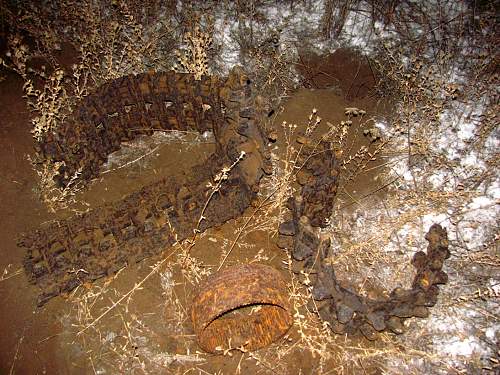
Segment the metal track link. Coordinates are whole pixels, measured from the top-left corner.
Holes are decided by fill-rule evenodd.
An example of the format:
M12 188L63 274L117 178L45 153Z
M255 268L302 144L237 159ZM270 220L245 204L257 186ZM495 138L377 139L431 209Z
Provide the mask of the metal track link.
M56 133L49 136L40 148L46 157L64 161L69 175L77 168L83 168L82 178L90 178L96 174L109 153L118 148L121 141L142 132L131 132L126 121L112 120L122 118L124 111L117 118L106 114L104 103L109 103L109 108L115 112L135 102L138 111L131 111L136 121L149 121L143 126L151 131L160 123L179 129L213 130L216 141L216 150L203 165L195 166L184 175L164 178L129 195L121 201L104 205L81 215L53 223L21 236L18 243L26 252L24 267L30 281L41 288L38 305L42 305L55 296L69 292L80 284L108 275L127 265L157 254L174 243L192 236L195 229L202 231L240 216L255 197L262 174L271 170L266 136L261 128L262 115L258 110L260 99L252 93L251 83L242 70L235 68L224 83L214 77L197 83L191 75L168 73L124 78L108 83L84 100L74 115ZM228 178L204 207L221 170L235 162L244 150L245 156L230 172ZM152 103L156 106L163 106L166 99L172 102L176 112L161 112L167 117L158 117L159 107L148 107L143 103ZM207 103L212 107L202 111L202 105ZM99 134L100 123L104 130ZM63 184L68 174L61 178Z
M417 252L412 263L417 272L410 289L397 288L391 292L388 298L380 300L370 299L354 292L352 288L342 287L329 260L336 255L332 253L330 239L326 236L320 234L318 228L327 226L327 220L332 214L334 200L337 189L340 165L335 154L331 151L328 143L322 142L315 147L305 147L305 164L297 180L303 186L299 195L288 200L290 219L279 226L279 246L290 250L293 258L297 261L304 261L304 266L315 276L312 293L314 299L318 301L318 309L320 317L329 323L330 328L337 334L353 334L360 332L369 340L376 339L376 332L387 330L396 333L402 333L405 328L403 324L404 319L412 317L427 317L429 313L428 308L436 304L439 291L438 285L446 283L448 278L443 269L444 261L450 256L446 230L436 224L431 227L425 237L429 243L427 253Z

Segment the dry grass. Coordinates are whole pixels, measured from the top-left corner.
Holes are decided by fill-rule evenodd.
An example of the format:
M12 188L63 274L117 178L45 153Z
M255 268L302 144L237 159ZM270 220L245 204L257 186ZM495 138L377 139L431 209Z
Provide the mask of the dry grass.
M121 285L119 273L107 281L101 286L96 284L78 289L70 296L71 308L63 318L63 323L66 327L65 331L72 337L71 345L82 349L86 354L75 357L75 362L88 366L88 360L94 372L103 371L138 373L154 373L185 364L191 365L205 361L198 354L189 352L189 346L185 346L185 341L191 342L193 338L186 330L188 315L185 301L181 302L176 290L178 285L174 280L174 272L172 268L175 264L166 266L168 256L151 266L151 271L146 275L126 293L122 291L125 286ZM146 301L136 297L143 288L152 286L156 294L154 300L154 308L150 311L140 306ZM167 338L167 346L172 348L172 352L160 349L159 345L165 345L164 338ZM150 278L154 278L154 283L147 283ZM180 353L184 346L184 354ZM162 288L158 290L158 283Z
M412 334L402 338L397 344L405 348L405 355L393 357L384 367L388 373L399 372L402 368L417 373L480 372L489 368L498 355L495 342L485 334L498 324L498 318L489 311L498 311L497 291L499 282L496 276L500 265L498 254L498 222L492 209L498 202L490 198L488 218L480 214L489 207L474 205L475 199L484 196L494 184L490 168L497 168L498 152L491 148L495 138L494 124L497 120L490 109L497 106L494 96L488 95L497 79L490 71L489 77L479 77L473 72L491 64L492 55L486 42L484 49L466 50L475 57L465 61L460 49L437 39L441 32L454 36L460 45L471 43L478 47L477 39L488 40L488 15L484 15L482 30L465 35L464 29L470 20L469 10L464 9L451 20L447 13L429 12L423 22L416 17L423 9L413 9L413 14L407 13L393 18L387 9L382 13L396 24L387 23L386 28L394 27L397 33L380 44L379 57L375 60L381 79L380 91L397 99L397 110L382 134L390 134L385 150L378 155L387 161L378 178L391 189L385 199L357 196L352 215L342 210L336 213L333 231L334 247L337 253L336 268L345 279L358 285L358 290L364 294L405 285L411 278L412 268L408 262L414 252L424 247L422 235L433 221L439 221L447 225L452 245L452 257L446 270L450 275L450 285L444 288L439 305L433 309L433 318L411 323ZM450 352L451 358L446 358L447 344L482 341L483 352L470 355L470 363L463 362L465 357ZM411 22L418 23L423 30L433 30L434 40L413 39L406 33ZM484 146L473 165L465 161L477 142ZM473 298L470 304L460 307L456 302L479 294L489 289L484 298ZM460 126L465 122L475 124L476 132L468 137ZM446 328L449 322L458 319L463 322L461 328ZM428 354L423 361L418 359L421 355L414 347ZM347 202L341 208L354 199L340 197ZM449 19L430 19L431 15ZM408 3L398 8L402 12ZM456 149L456 156L449 153ZM451 141L443 144L443 138Z
M200 80L203 75L210 75L208 55L212 41L211 35L213 32L213 25L211 26L212 30L208 32L203 32L198 24L194 26L193 32L187 31L184 36L184 41L187 47L183 50L175 51L179 62L179 66L174 66L175 71L190 73L194 74L196 80Z

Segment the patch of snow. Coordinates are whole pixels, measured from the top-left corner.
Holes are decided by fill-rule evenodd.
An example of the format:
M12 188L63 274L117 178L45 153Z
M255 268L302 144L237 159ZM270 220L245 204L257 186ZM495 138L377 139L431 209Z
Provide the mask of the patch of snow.
M479 314L470 309L462 308L454 309L454 314L441 316L432 315L425 324L427 333L432 333L433 347L434 351L449 358L452 362L456 360L461 356L470 357L475 354L485 356L491 354L490 349L484 346L484 344L477 335L473 320L478 318Z
M156 364L160 365L163 367L167 367L174 363L183 363L181 364L190 363L201 363L206 361L206 358L201 357L197 354L194 355L190 354L176 354L164 353L160 353L153 356L152 361Z
M216 17L214 23L214 28L213 43L221 48L220 57L224 64L223 69L224 73L229 72L232 67L237 65L241 65L240 58L240 47L234 37L234 34L236 30L236 24L225 17L224 14L220 14L220 16Z
M483 347L476 337L472 337L472 336L464 339L460 339L456 337L453 338L448 341L440 342L436 347L440 353L455 356L471 356L475 352L481 353Z
M425 249L426 243L422 241L423 233L434 223L439 223L447 229L451 245L450 249L455 256L464 248L469 252L483 249L487 239L491 237L500 220L500 179L498 174L484 186L475 187L475 177L483 175L490 168L486 162L500 147L500 139L498 131L489 135L481 149L474 149L471 143L476 139L480 129L482 117L486 110L488 92L483 98L464 102L457 102L444 111L434 129L429 129L429 157L435 157L438 162L427 161L410 164L407 159L394 160L392 171L398 179L397 184L402 191L411 191L415 185L426 188L443 197L449 196L449 204L423 213L419 219L394 229L393 234L383 246L384 251L393 254L404 262L404 256L399 255L402 243L409 253ZM441 318L433 315L427 322L422 323L428 336L433 337L432 350L439 355L440 360L459 367L464 365L459 358L488 354L490 349L483 340L479 338L477 330L470 321L481 318L468 309L453 309L453 316L445 315ZM376 40L387 39L397 36L394 31L375 22L375 33L371 32L372 28L362 16L353 11L346 20L345 31L349 44L371 54L375 50ZM403 204L397 212L387 212L385 207L372 209L362 214L356 211L355 224L355 239L374 238L381 229L379 219L387 214L401 217L412 209ZM442 288L467 288L461 285L464 275L458 270L447 264L447 271L450 275L450 285ZM445 12L448 19L459 16L468 7L464 2L444 2L442 6L450 6L449 12ZM450 82L463 85L467 78L455 67L451 67L447 75ZM487 327L485 334L488 339L495 341L500 325ZM400 155L407 153L406 135L402 135L393 142L400 145ZM374 123L385 134L390 133L390 126L382 121ZM437 2L419 3L434 15ZM373 269L388 280L391 275L387 268ZM498 275L489 280L499 290L500 279ZM412 362L413 369L424 369L423 363ZM414 29L416 36L424 30ZM456 41L465 45L467 41ZM398 360L390 359L395 364Z
M495 340L497 339L497 335L499 335L500 331L500 324L497 324L493 326L486 329L485 332L485 336L490 340Z
M385 30L382 24L378 22L375 22L375 32L373 32L372 25L373 21L369 15L369 10L367 5L363 3L359 4L360 12L349 12L343 27L342 40L352 47L362 50L367 53L373 53L375 44L373 41L385 36L388 36L392 33L388 30Z
M292 46L309 44L321 51L332 51L332 44L319 38L319 31L318 26L323 15L323 1L310 1L306 5L290 7L292 6L284 2L267 2L259 7L259 11L265 19L251 21L242 14L239 18L228 16L227 3L221 4L215 11L213 42L220 51L220 58L222 62L222 71L226 73L235 65L249 65L243 60L242 49L243 39L252 36L252 44L258 46L269 44L272 48L287 49ZM231 11L237 12L236 8Z
M431 214L427 214L422 217L423 227L426 228L430 228L434 223L441 224L443 227L443 222L447 221L448 219L448 215L443 213L429 213Z
M487 208L495 204L497 202L492 201L489 197L485 196L480 196L472 199L472 200L468 205L467 207L472 210L482 209Z

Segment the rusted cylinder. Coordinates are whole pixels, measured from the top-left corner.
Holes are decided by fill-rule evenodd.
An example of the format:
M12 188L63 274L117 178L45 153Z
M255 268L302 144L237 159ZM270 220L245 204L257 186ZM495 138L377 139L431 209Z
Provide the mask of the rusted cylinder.
M249 351L264 347L274 342L285 334L289 329L293 322L286 283L279 272L275 269L269 266L257 264L246 264L228 268L211 276L201 285L193 301L191 312L192 323L200 347L207 352L214 353L232 349L237 349Z

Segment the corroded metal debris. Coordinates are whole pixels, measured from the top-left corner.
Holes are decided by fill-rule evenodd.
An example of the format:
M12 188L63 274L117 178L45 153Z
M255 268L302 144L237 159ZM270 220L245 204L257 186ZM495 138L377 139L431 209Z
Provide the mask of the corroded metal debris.
M215 353L232 349L253 350L267 346L281 337L287 332L293 322L286 283L279 272L270 266L255 264L249 264L230 267L209 277L199 288L198 292L193 301L191 316L194 330L201 348L208 352Z
M332 212L338 186L340 165L337 157L331 149L330 144L324 140L316 145L302 145L304 164L297 176L297 180L302 186L301 193L296 197L291 197L287 202L287 206L290 211L290 219L280 225L279 230L280 236L278 246L292 250L293 259L300 260L308 259L315 254L319 244L319 238L315 233L312 227L326 227Z
M332 213L333 202L338 182L339 162L327 143L323 142L317 146L306 151L302 176L298 176L297 181L302 185L301 194L288 200L291 219L281 224L279 230L279 245L290 250L294 260L305 261L303 265L316 275L312 294L314 299L318 301L318 310L322 319L328 322L334 332L340 334L353 334L360 332L370 340L376 339L376 332L387 330L397 333L402 333L404 329L403 322L405 318L416 317L427 317L429 313L428 308L435 305L439 291L438 286L447 282L447 274L442 270L445 259L450 256L446 230L436 224L432 226L425 237L429 243L427 253L419 252L415 255L412 263L417 272L410 289L396 288L387 299L377 300L362 296L342 286L336 276L330 260L336 255L331 252L330 239L319 233L319 227L326 228L328 218Z
M81 284L115 272L126 265L156 254L177 241L241 215L255 197L262 175L271 171L270 158L261 124L263 119L262 100L252 93L251 83L241 69L235 68L225 81L213 76L197 81L190 74L158 73L125 77L107 83L85 99L73 113L55 132L47 134L41 141L37 151L40 158L60 166L57 182L63 187L76 178L88 180L98 175L100 167L122 142L141 134L150 134L155 130L173 129L214 130L216 150L203 165L195 166L181 176L164 178L128 196L121 201L104 205L84 214L50 224L21 236L18 245L26 249L24 267L31 282L42 288L37 304L42 305L54 296L70 291ZM290 249L293 257L315 272L313 296L319 302L319 314L336 333L360 333L373 340L377 331L402 332L404 318L428 316L428 308L436 303L439 284L447 283L447 275L442 269L444 261L449 255L446 230L434 224L425 237L429 242L427 253L418 252L412 262L417 271L411 289L395 289L387 299L376 300L361 296L340 284L331 265L330 240L319 235L319 228L327 227L337 190L340 164L329 143L322 141L315 145L304 144L304 165L297 177L302 192L287 202L290 218L279 227L281 247ZM286 287L269 271L242 268L234 275L222 273L203 288L193 308L192 317L201 346L208 351L216 351L217 347L250 349L265 346L285 332L291 322L285 297ZM216 194L211 194L223 169L235 165ZM232 314L247 305L258 317L231 318ZM238 293L229 292L234 286Z
M403 319L413 317L426 318L429 314L429 308L436 304L439 291L438 285L447 283L447 275L442 269L444 261L450 254L448 249L447 232L440 226L434 223L425 237L429 243L427 253L418 252L412 262L417 271L411 289L395 288L388 298L377 300L361 296L348 289L342 287L336 279L333 266L326 261L331 255L328 251L323 251L316 283L313 290L314 299L325 302L319 307L320 317L329 322L332 330L337 333L342 334L346 333L350 334L355 333L359 330L365 337L371 340L376 339L376 332L386 330L399 334L404 332ZM328 243L321 250L326 250L330 247Z
M240 68L234 68L225 82L213 77L196 81L190 74L161 73L124 77L106 84L84 100L71 117L41 143L39 152L43 157L63 162L59 182L64 186L77 170L85 180L96 176L100 166L111 152L119 148L120 142L157 129L178 129L213 130L216 141L216 150L203 164L194 167L181 176L166 177L131 194L119 202L109 203L81 215L52 223L21 236L18 245L26 249L24 267L30 281L42 289L37 304L42 305L54 296L70 291L81 284L113 273L126 265L157 254L175 242L192 236L194 231L203 231L241 215L255 197L262 174L271 170L266 140L261 126L260 98L252 93L251 83ZM227 168L238 160L243 151L245 155L228 174L228 179L221 184L219 191L211 195L223 168Z
M37 151L39 158L61 164L57 181L62 186L66 186L73 177L88 180L98 176L100 166L105 163L109 155L120 148L122 142L129 141L142 134L151 135L154 130L182 130L193 129L201 132L212 129L214 125L224 121L222 110L223 101L220 94L224 81L217 77L204 77L200 80L195 80L191 74L177 74L173 72L146 73L135 76L126 76L108 82L99 87L92 95L86 96L68 118L53 132L46 133L39 143Z

